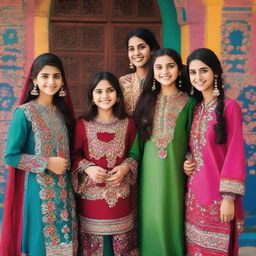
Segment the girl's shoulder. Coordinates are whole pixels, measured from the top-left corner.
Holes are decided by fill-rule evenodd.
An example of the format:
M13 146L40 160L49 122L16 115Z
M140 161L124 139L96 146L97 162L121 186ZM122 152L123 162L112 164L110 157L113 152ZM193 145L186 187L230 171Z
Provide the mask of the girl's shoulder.
M127 75L121 76L119 79L119 83L120 81L121 85L128 83L129 84L133 82L134 78L134 73L128 73L130 74L125 74Z
M236 113L241 114L241 108L237 101L233 99L227 98L225 98L224 105L225 106L224 110L226 114L232 113Z

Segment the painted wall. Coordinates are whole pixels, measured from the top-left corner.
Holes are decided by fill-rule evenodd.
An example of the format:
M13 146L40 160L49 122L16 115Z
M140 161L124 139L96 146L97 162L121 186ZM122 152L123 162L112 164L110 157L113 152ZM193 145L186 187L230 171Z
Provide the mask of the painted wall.
M256 41L256 0L158 0L163 21L163 46L174 48L181 53L184 61L192 50L199 47L208 47L215 51L221 60L225 71L225 78L227 83L226 90L228 96L238 100L243 110L244 126L244 137L246 142L247 164L247 190L244 205L247 213L256 215L256 206L254 202L256 182L256 154L255 150L256 138L256 117L255 108L256 94L255 89L256 81L256 53L255 49ZM0 2L0 218L1 220L5 186L7 178L7 170L3 161L5 144L8 127L14 109L17 105L21 90L23 86L28 69L35 56L48 51L48 27L50 4L51 0L6 0Z

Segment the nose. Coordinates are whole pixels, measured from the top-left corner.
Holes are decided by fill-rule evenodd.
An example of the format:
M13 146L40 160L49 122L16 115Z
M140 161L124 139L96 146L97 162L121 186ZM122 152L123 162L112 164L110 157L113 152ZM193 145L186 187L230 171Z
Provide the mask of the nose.
M140 52L139 48L135 48L134 54L137 55L141 54L140 53Z
M195 77L196 80L200 80L201 79L201 75L200 72L196 72Z
M48 79L48 83L50 84L54 84L55 83L55 79L54 78L50 76Z

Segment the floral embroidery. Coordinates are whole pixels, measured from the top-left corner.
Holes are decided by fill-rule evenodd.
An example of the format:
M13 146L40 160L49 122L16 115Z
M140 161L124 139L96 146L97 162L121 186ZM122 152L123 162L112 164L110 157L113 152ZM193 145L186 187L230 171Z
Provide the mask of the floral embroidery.
M117 157L122 157L124 153L125 149L125 143L126 135L128 124L128 119L120 120L116 119L110 123L105 123L96 121L86 122L85 126L86 128L86 132L88 141L88 145L89 153L90 157L98 160L105 156L107 161L107 167L112 169L115 165ZM107 142L100 140L97 135L101 133L106 133L113 134L114 138L111 141Z
M83 198L85 198L89 200L98 200L100 199L105 200L109 207L114 207L117 202L119 198L124 198L128 197L130 193L130 189L129 185L122 182L122 184L117 187L107 186L102 187L98 186L87 186L83 188L87 191L82 191L81 196Z
M138 248L135 247L137 246L133 243L133 239L131 231L129 231L124 233L115 235L112 236L112 241L114 253L115 256L139 256ZM81 229L81 240L80 238L81 244L80 243L81 249L81 256L103 256L103 237L102 235L98 235L90 234L86 233L85 230Z
M128 74L120 78L120 84L123 90L125 104L126 110L129 115L131 115L135 109L136 104L139 97L141 93L142 89L142 85L144 80L139 81L138 76L134 73L130 73L132 74Z
M33 156L28 154L23 154L21 158L19 163L18 168L22 170L29 171L36 173L43 173L46 167L48 162L48 158L46 157L37 156Z
M213 203L208 205L203 205L196 201L194 193L193 195L189 189L186 200L186 228L187 246L189 255L196 255L195 252L201 252L203 256L209 249L212 254L215 249L216 251L216 255L225 255L228 251L229 245L229 241L230 227L229 223L221 223L220 216L220 207L221 201L213 201Z
M69 180L69 175L67 172L62 175L56 175L46 169L41 172L37 172L36 179L40 187L39 195L41 200L41 206L43 229L45 238L46 250L46 255L73 255L77 250L77 243L76 239L77 233L77 228L75 206L75 201L72 189ZM26 118L31 122L35 140L35 156L26 157L27 167L30 163L30 168L34 168L36 171L36 162L45 168L47 163L42 165L40 158L46 158L53 156L59 156L68 159L70 167L68 135L66 127L61 115L56 109L50 109L33 102L31 102L20 106L24 111ZM70 236L62 230L65 225L71 230Z
M161 159L167 158L167 151L166 149L169 143L173 138L174 133L177 119L181 111L185 105L189 98L185 93L181 92L173 96L165 96L159 95L156 104L153 124L152 139L158 149L158 154Z
M195 170L191 176L190 175L189 182L191 183L195 175L200 169L203 164L202 150L203 148L206 144L206 138L205 134L208 129L209 122L214 119L213 118L212 112L215 110L217 102L215 98L214 100L207 104L206 105L202 103L198 105L195 109L192 126L191 128L190 141L191 146L192 150L192 157L195 161L196 162L196 166Z
M220 192L224 193L225 192L231 193L239 195L244 195L245 191L245 187L244 182L238 181L240 180L235 180L228 178L221 178L220 185Z
M79 217L80 221L80 229L90 234L105 235L112 235L121 234L130 231L134 226L133 215L131 214L129 215L121 218L111 219L100 219L102 220L97 219L87 218L80 215Z
M128 158L126 159L121 163L123 164L127 164L129 168L130 171L129 171L125 177L125 178L129 184L134 185L136 183L137 175L138 162L132 158Z

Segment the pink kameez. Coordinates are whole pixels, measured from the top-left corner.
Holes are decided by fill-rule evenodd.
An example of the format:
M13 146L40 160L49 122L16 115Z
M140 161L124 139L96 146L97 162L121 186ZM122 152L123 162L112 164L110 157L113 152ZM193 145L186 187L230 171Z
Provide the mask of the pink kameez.
M214 126L216 123L216 118L215 109L218 101L214 100L205 106L202 102L196 107L191 130L190 143L192 158L196 164L195 172L188 178L188 186L186 198L186 230L187 252L189 256L206 256L211 255L226 256L230 255L234 256L238 255L238 234L241 232L243 219L241 200L241 195L244 195L245 185L245 160L244 143L242 135L242 116L240 107L234 100L226 99L225 101L224 114L226 125L227 142L224 144L215 144L215 137ZM220 219L220 206L223 198L223 194L235 195L235 219L230 223L222 223Z

